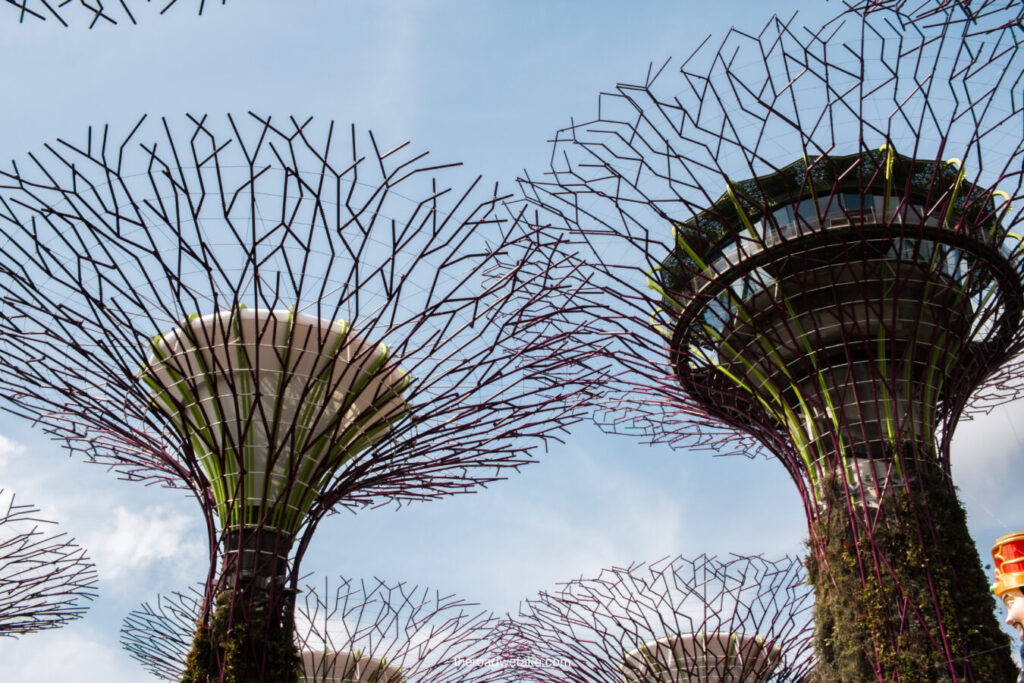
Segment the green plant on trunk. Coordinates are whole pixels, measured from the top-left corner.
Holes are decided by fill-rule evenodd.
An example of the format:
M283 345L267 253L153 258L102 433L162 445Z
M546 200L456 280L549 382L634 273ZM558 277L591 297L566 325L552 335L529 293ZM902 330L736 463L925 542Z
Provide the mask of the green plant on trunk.
M234 605L234 610L244 610L244 614L232 614L233 591L222 591L217 596L211 626L199 625L188 657L182 683L258 683L300 683L301 662L298 650L293 641L293 627L283 622L273 623L270 615L280 610L271 610L270 599L266 591L254 591L250 600ZM265 658L261 664L254 655L258 645ZM222 680L217 674L218 669L224 671Z
M964 512L952 485L939 469L917 460L918 469L906 486L885 494L878 509L866 509L858 502L851 516L843 485L833 479L823 486L824 508L812 528L819 540L808 556L809 577L816 590L816 643L819 659L813 679L820 683L862 683L876 679L904 683L940 683L954 680L951 661L958 681L1012 681L1016 675L1006 638L992 618L993 604L974 544L968 533ZM875 563L862 561L874 555L888 558L887 571L875 573ZM936 647L941 630L945 635L949 654ZM936 608L915 612L913 605L932 605ZM1006 648L991 647L1005 642Z

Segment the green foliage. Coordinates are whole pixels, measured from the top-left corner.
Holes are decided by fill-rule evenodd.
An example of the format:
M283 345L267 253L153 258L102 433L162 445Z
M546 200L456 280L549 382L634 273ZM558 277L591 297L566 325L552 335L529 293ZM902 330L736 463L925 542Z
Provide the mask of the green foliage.
M224 591L218 594L210 627L199 625L188 657L182 683L299 683L301 663L297 647L293 643L289 609L286 620L274 616L281 609L275 609L266 591L255 590L243 595L243 599L233 604L234 591ZM257 666L260 661L266 662L263 667Z
M881 510L860 511L851 519L842 486L833 480L825 489L826 506L813 531L820 540L808 557L809 576L816 589L816 644L819 660L814 679L821 683L862 683L876 679L904 683L940 683L955 680L988 681L1012 681L1016 675L1007 636L1000 631L977 552L967 529L965 515L954 490L938 467L923 467L911 481L912 492L901 488L883 498ZM949 646L948 655L942 648L943 634ZM865 517L872 520L868 530Z

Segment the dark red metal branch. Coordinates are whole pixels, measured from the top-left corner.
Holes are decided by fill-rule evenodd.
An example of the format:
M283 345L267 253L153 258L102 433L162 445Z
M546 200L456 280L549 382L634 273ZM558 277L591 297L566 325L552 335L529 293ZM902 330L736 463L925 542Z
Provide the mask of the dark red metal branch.
M181 5L192 5L199 16L211 6L228 4L226 0L106 0L25 0L1 0L0 9L9 17L15 17L19 23L30 23L41 22L56 23L64 27L85 25L89 28L122 24L136 24L151 14L163 14Z
M36 516L40 511L30 505L16 504L14 495L5 493L0 488L0 636L16 636L61 626L82 616L89 607L83 603L96 597L97 574L84 549L63 533L49 534L44 527L53 523Z

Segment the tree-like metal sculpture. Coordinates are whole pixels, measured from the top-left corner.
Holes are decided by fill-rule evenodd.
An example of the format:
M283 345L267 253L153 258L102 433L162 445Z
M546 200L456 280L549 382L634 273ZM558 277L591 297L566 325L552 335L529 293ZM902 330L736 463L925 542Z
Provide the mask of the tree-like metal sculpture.
M55 22L65 27L86 24L90 28L122 24L136 24L143 13L156 13L163 14L175 7L178 3L195 5L198 14L202 15L207 6L227 4L227 0L193 0L187 4L184 0L109 0L106 4L101 0L1 0L0 7L8 17L15 17L18 22L25 23L40 22Z
M558 299L532 296L563 275L553 252L503 206L503 196L468 177L462 192L441 184L441 174L458 179L458 171L409 152L406 145L383 151L371 134L363 148L352 130L297 121L273 122L253 116L228 119L222 134L206 118L138 125L119 141L105 128L76 143L61 140L0 175L0 336L0 379L11 411L25 415L90 460L110 466L126 478L191 489L202 506L209 532L212 564L189 675L285 682L294 664L290 616L299 563L321 518L338 507L425 500L473 489L530 460L532 451L576 419L590 377L573 378L574 343L562 328Z
M36 517L40 510L30 505L15 504L15 496L0 489L0 635L13 637L42 630L60 627L82 616L88 608L83 601L91 601L96 595L97 574L85 551L64 534L48 534L42 527L53 523Z
M333 590L326 580L321 589L309 585L296 610L296 645L301 651L301 679L307 683L482 683L493 680L487 671L475 666L491 649L497 619L468 602L418 586L374 580L358 582L341 578ZM145 604L126 618L122 630L122 642L126 650L149 671L163 680L181 681L196 619L201 615L202 591L159 598L155 606Z
M1024 260L1016 228L1024 205L1021 91L1024 58L1014 29L979 31L974 23L938 22L930 29L849 13L815 31L775 18L756 36L732 30L717 47L706 44L684 62L678 78L658 75L601 96L599 118L559 133L550 175L523 184L533 200L560 214L582 243L617 307L608 311L608 355L620 364L620 402L610 401L603 420L612 431L636 433L680 447L774 454L792 476L805 506L810 535L809 575L817 589L818 675L821 681L1009 681L1015 676L950 472L950 441L959 418L1020 395L1024 344Z
M524 603L509 635L522 646L505 649L530 666L506 667L497 680L523 680L556 683L674 683L684 681L751 683L802 681L813 666L812 592L796 557L773 562L759 557L720 558L701 556L693 560L677 557L652 563L603 570L597 578L572 580L552 593L543 592Z

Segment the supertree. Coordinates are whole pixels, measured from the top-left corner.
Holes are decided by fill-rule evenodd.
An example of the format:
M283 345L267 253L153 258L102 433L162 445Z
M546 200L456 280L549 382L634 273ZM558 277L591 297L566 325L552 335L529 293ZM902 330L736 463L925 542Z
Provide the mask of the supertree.
M227 0L129 0L108 0L106 6L102 0L3 0L2 4L8 17L15 17L19 23L55 22L65 27L85 24L90 28L123 24L136 24L143 13L166 13L180 3L194 5L198 14L202 15L208 6L227 4Z
M506 657L520 664L503 668L498 680L569 683L674 683L683 681L747 683L802 681L813 665L811 612L814 600L798 558L771 561L758 557L733 556L723 559L701 555L695 559L667 558L656 562L603 570L596 578L571 580L555 591L524 602L505 638L516 647L505 646Z
M30 418L70 449L131 479L190 489L200 504L208 528L211 563L187 680L289 681L295 662L291 615L300 563L319 521L336 508L431 499L472 490L529 461L534 450L576 420L591 381L570 363L579 355L552 291L571 286L572 271L559 265L556 247L539 240L497 191L402 146L383 150L371 133L363 146L353 126L339 135L334 126L250 116L227 119L223 135L203 116L149 126L143 119L120 140L109 130L92 131L78 144L60 140L0 175L2 255L0 259L0 382L10 411ZM466 183L462 192L442 184L442 173Z
M54 523L35 516L40 512L34 506L15 503L15 496L0 489L0 636L14 637L42 630L61 627L70 621L80 618L88 608L83 602L96 597L97 574L85 551L64 533L52 534L46 532L43 527Z
M326 579L320 587L306 585L304 594L296 609L295 645L301 650L301 680L308 683L483 683L490 680L487 673L471 665L491 652L498 618L457 597L406 583L391 583L378 579L359 582L341 577L333 588ZM160 597L154 605L144 604L124 619L121 642L130 655L154 675L165 680L176 681L182 677L196 619L201 615L202 590Z
M900 24L881 12L862 16L849 12L815 30L775 17L756 35L732 29L718 45L707 41L683 62L678 79L653 68L645 82L601 95L598 118L558 133L549 175L523 181L528 197L559 215L595 271L593 285L611 304L595 296L591 305L607 329L607 356L618 364L618 378L600 419L610 431L643 435L652 441L729 453L767 452L783 464L797 486L809 522L809 576L816 588L817 675L821 681L1004 681L1016 675L952 479L949 444L959 419L1020 395L1024 258L1012 226L1019 222L1022 202L1022 56L1016 28L986 30L958 21Z

